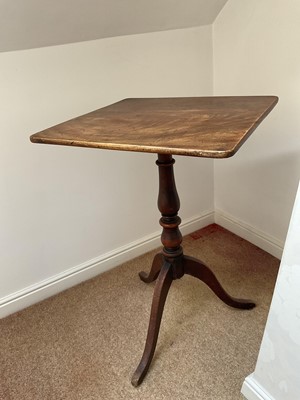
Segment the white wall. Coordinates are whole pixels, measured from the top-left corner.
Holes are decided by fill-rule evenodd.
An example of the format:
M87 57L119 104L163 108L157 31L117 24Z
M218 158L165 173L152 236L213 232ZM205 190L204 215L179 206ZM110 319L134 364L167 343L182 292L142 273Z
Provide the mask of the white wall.
M230 95L273 94L279 96L279 103L272 112L241 149L232 159L215 162L215 197L216 219L233 230L279 256L278 248L283 247L300 176L300 52L300 2L293 0L253 0L249 1L229 0L213 25L214 67L214 95ZM253 374L246 379L243 388L244 395L250 400L295 400L299 398L299 342L296 337L299 333L299 255L299 204L298 204L285 249L263 341L256 368Z
M0 27L0 51L21 50L52 45L58 45L132 34L163 31L181 28L186 28L207 25L211 24L227 0L187 0L183 1L165 0L89 0L84 8L82 0L61 0L56 2L35 0L1 0Z
M266 326L257 362L254 373L245 380L242 391L249 400L263 399L264 400L295 400L300 398L300 381L299 377L300 365L300 298L299 294L300 278L300 185L298 192L291 219L283 255Z
M29 143L29 134L127 97L195 96L212 94L212 45L211 26L204 27L107 39L61 46L14 52L0 53L0 130L1 134L0 167L0 315L5 315L89 277L159 244L158 212L156 208L157 190L157 168L155 164L155 155L41 145ZM213 165L211 160L177 157L175 168L178 188L182 206L180 214L188 230L209 222L213 205ZM208 220L202 218L208 213Z
M279 96L279 103L272 112L241 149L234 158L215 162L215 205L219 218L218 222L226 222L240 234L246 233L248 239L260 238L259 245L279 256L275 249L283 246L300 175L300 14L300 2L296 0L253 0L249 1L229 0L217 18L213 26L214 66L214 95L256 95L273 94Z

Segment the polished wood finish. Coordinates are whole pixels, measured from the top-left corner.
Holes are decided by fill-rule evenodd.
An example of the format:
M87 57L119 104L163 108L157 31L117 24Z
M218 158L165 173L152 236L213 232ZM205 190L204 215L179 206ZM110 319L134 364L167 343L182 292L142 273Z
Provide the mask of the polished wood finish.
M167 297L167 295L173 279L172 274L172 266L169 262L165 261L159 274L159 278L156 283L153 296L150 318L146 342L143 355L139 364L136 370L133 375L131 382L134 386L138 386L143 380L148 370L154 354L158 337L161 320L165 302Z
M160 224L162 228L161 240L163 245L163 250L155 256L149 274L142 271L139 275L142 281L148 283L156 281L145 348L140 362L132 378L132 383L135 387L140 384L146 375L154 354L165 302L172 281L188 274L206 283L215 294L226 304L232 307L243 309L252 309L255 305L251 300L243 300L232 297L225 291L211 270L202 262L184 254L181 246L182 238L179 227L181 221L178 215L180 203L175 183L173 167L174 161L171 154L216 158L224 158L232 156L277 103L278 98L274 96L250 96L245 97L210 97L143 99L127 99L58 125L31 136L31 142L41 143L154 153L158 154L159 185L158 206L161 213Z
M212 97L127 99L60 124L31 136L31 142L41 143L131 151L219 158L231 157L277 103L278 98L274 96L243 96L241 97Z
M241 299L235 298L229 295L224 289L221 285L212 271L201 261L189 256L185 255L183 260L184 264L184 273L192 276L197 278L202 281L226 304L234 308L243 309L251 309L255 307L255 303L250 300L246 299Z
M146 283L150 283L156 280L162 267L164 261L163 254L161 253L157 253L153 260L152 266L149 273L148 274L142 270L139 274L140 279L144 282Z
M174 160L171 155L160 155L159 153L157 163L159 170L159 184L158 207L162 215L160 222L163 228L161 239L163 246L163 250L155 256L150 272L148 275L143 271L139 273L140 277L144 282L148 283L153 281L157 278L154 292L146 342L143 354L140 362L133 376L131 381L134 386L138 386L143 380L149 368L154 354L159 332L164 306L169 289L173 280L182 278L184 274L188 274L202 281L227 305L235 308L244 309L252 309L256 304L250 300L238 299L230 296L221 285L212 271L201 261L189 256L184 255L181 245L182 237L179 229L180 219L177 215L179 209L180 203L175 183L173 168Z

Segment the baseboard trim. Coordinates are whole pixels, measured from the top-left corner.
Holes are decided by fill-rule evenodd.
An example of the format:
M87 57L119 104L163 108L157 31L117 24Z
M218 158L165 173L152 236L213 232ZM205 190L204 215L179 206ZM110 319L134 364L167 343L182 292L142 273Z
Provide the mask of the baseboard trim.
M250 374L245 380L243 384L241 392L246 399L249 400L276 400L262 388L255 379L253 375L254 374Z
M154 249L160 247L160 238L161 232L157 231L136 241L130 243L98 257L76 266L50 278L32 285L10 295L0 299L0 319L54 295L75 285L113 268L127 261ZM275 238L219 210L210 210L199 215L189 219L184 220L180 227L183 235L185 235L202 228L212 223L216 223L241 237L280 259L282 255L284 244Z
M251 226L246 223L227 214L220 210L215 210L215 223L225 228L255 245L279 259L281 259L284 247L284 243L260 230Z
M105 254L74 267L54 276L18 291L0 299L0 319L54 295L75 285L98 275L140 255L159 247L161 245L160 238L161 232L158 231ZM208 211L194 217L184 220L180 227L182 234L186 235L204 227L214 222L214 211Z

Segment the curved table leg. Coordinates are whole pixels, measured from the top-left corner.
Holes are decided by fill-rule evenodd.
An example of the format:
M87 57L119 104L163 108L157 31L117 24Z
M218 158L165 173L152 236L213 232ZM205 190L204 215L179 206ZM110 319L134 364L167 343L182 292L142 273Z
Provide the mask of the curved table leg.
M161 253L157 253L159 254L156 254L153 260L152 266L150 271L148 275L146 272L142 271L139 274L140 279L144 282L146 283L150 283L156 280L162 267L164 260L163 254Z
M149 324L145 347L141 360L136 370L133 375L131 382L133 386L138 386L143 380L148 370L153 357L156 346L162 316L165 302L167 297L167 295L173 279L172 269L172 265L166 261L163 265L158 277L154 290L152 305Z
M251 309L255 307L255 303L250 300L242 299L238 299L230 296L224 289L221 285L212 271L204 264L200 261L195 258L187 256L183 256L184 268L184 273L191 275L199 279L208 285L211 290L226 304L232 307L242 309Z

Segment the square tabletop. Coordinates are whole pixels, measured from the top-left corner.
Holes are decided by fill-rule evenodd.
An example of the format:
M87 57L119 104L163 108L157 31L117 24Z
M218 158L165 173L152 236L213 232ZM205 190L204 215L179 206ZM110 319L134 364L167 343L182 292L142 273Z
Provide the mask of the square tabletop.
M163 98L138 98L126 99L105 107L54 126L31 136L30 140L35 143L42 143L118 150L217 158L224 158L232 156L274 107L279 99L275 96L230 96L228 97L185 97Z

